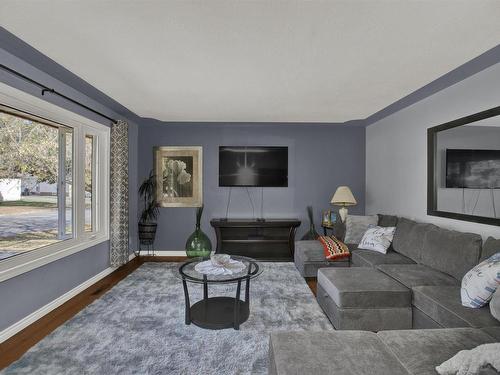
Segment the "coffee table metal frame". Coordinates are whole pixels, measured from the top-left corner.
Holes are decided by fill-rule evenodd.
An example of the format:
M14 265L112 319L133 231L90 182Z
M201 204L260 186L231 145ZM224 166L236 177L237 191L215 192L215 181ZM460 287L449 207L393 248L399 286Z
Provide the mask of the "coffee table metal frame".
M200 327L215 330L229 328L233 327L235 330L239 330L240 325L248 319L250 310L250 280L258 275L261 270L259 264L253 259L241 256L232 256L237 260L244 260L248 262L248 270L246 274L235 278L216 280L212 280L208 279L207 275L200 274L200 278L193 277L184 273L184 269L187 265L210 259L208 258L196 258L182 264L179 268L179 275L182 281L185 299L185 324L188 325L192 323ZM237 283L235 298L231 297L208 297L208 284L230 284ZM197 302L191 306L187 282L195 283L203 285L203 299ZM240 300L242 281L245 281L245 301Z

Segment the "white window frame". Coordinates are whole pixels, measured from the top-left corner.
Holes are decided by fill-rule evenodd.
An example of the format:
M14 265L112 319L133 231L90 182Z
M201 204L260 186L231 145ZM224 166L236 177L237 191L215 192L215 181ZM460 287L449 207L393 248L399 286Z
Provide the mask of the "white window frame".
M5 259L0 261L0 282L42 266L109 240L109 201L110 147L110 128L101 124L4 84L0 82L0 104L67 126L73 129L73 224L73 238L62 241ZM94 184L96 193L95 200L95 225L92 232L84 232L85 203L84 180L85 135L87 134L95 136L97 146L94 152L96 153L95 176Z

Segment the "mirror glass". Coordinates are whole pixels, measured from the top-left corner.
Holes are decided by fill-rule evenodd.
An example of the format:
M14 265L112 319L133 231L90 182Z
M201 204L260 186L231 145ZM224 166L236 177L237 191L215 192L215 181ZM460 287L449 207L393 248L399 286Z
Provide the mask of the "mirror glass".
M500 116L495 116L478 121L436 132L435 137L434 159L435 177L435 203L437 211L495 219L500 217Z

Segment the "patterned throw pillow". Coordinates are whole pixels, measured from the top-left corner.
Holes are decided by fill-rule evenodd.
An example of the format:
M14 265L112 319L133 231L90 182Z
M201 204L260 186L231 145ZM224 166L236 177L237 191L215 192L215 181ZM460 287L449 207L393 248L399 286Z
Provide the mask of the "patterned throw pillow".
M475 308L480 308L487 304L500 284L500 251L476 266L463 277L461 285L461 300L463 306Z
M346 230L344 240L345 244L359 244L364 234L370 225L376 226L378 222L378 215L368 216L348 215L346 219Z
M493 295L491 300L490 301L490 312L496 319L500 321L500 287L498 287L496 291Z
M371 226L366 231L358 246L359 249L363 249L370 250L386 254L388 249L392 243L396 227L389 227Z
M329 260L333 260L338 259L349 257L350 253L348 247L342 242L333 236L319 236L318 239L322 244L324 248L325 258Z

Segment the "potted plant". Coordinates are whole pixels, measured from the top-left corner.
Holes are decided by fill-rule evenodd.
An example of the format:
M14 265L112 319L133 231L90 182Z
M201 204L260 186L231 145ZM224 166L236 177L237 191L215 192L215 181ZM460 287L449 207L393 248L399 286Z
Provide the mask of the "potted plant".
M138 225L138 232L140 244L145 245L152 245L155 239L157 227L157 219L160 213L156 197L156 191L157 185L156 180L156 176L151 170L149 175L142 183L139 188L139 194L143 201L143 208Z

